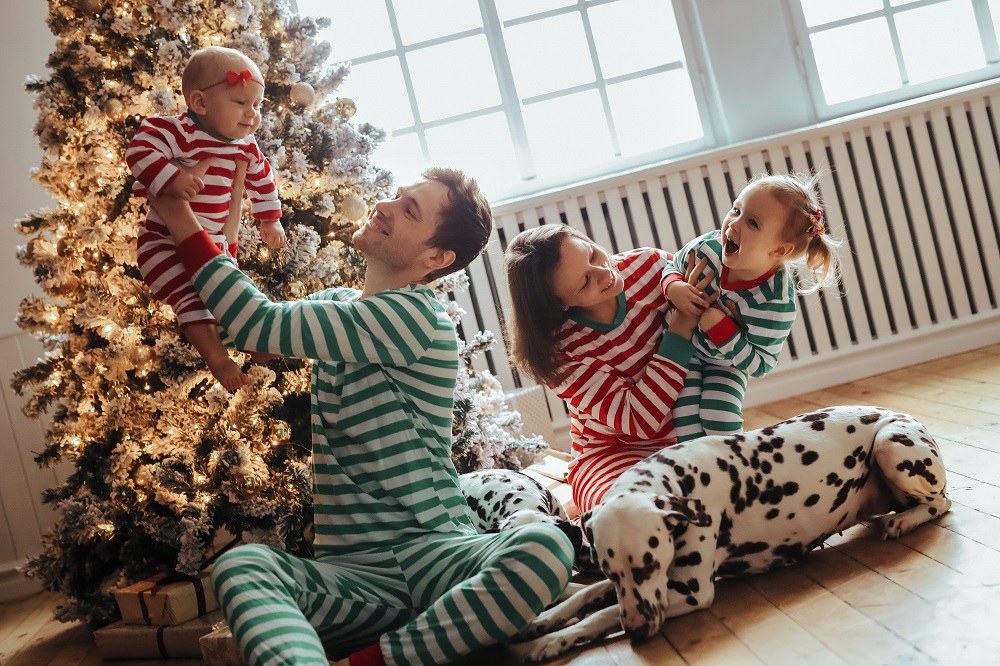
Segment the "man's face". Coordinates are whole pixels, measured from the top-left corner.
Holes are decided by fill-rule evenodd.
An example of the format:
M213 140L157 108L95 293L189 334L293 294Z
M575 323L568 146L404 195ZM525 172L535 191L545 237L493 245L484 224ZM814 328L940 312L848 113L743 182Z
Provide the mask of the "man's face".
M436 232L442 213L448 202L449 192L447 186L437 180L424 180L415 184L399 188L394 198L378 202L371 210L365 223L353 236L354 245L366 258L369 263L378 262L395 271L410 273L418 269L427 255L435 250L428 242Z

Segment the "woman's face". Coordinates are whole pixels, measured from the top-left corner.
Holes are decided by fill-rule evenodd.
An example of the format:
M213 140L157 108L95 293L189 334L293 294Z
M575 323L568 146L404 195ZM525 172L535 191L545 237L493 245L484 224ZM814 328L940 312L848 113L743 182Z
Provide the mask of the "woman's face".
M573 306L585 310L597 306L617 297L624 289L623 278L612 264L609 256L605 250L589 241L575 236L567 236L562 240L559 262L552 274L553 291L565 310Z

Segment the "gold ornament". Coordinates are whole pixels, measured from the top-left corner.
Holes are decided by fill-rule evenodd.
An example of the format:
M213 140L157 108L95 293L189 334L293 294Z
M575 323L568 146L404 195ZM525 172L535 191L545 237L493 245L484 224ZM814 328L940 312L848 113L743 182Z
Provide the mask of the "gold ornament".
M124 110L124 105L118 98L109 98L104 104L102 108L103 111L106 116L111 118L115 118L120 116Z
M103 0L79 0L78 5L78 9L82 12L88 14L96 14L103 8Z
M59 14L66 20L70 20L74 19L76 15L74 9L71 7L63 5L65 6L59 6L58 10Z
M365 216L367 212L367 208L363 199L355 193L350 193L344 197L340 204L339 209L340 213L349 220L358 220Z
M304 297L307 292L304 284L300 281L296 280L297 281L290 282L287 286L287 290L288 296L292 299L298 299Z
M301 81L291 85L289 96L292 103L302 107L307 106L313 102L315 98L315 90L308 82Z
M355 104L352 99L344 97L345 98L340 98L336 101L334 109L337 114L346 120L351 118L355 114L357 109Z

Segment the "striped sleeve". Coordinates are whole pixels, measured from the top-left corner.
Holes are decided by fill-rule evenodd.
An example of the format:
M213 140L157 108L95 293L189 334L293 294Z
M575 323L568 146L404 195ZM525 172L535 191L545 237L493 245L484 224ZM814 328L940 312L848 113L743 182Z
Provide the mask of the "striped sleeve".
M175 132L180 131L169 118L153 117L143 120L128 147L125 156L126 162L132 173L150 195L155 196L176 176L180 170L168 161L175 156L177 141Z
M275 220L281 218L281 205L273 172L268 161L264 156L253 137L248 137L248 151L253 158L245 179L246 188L251 200L251 213L254 218L260 220Z
M779 356L792 327L796 314L795 296L789 293L789 297L771 301L755 302L750 298L736 299L745 330L739 328L729 319L724 319L722 323L731 322L728 326L714 327L711 332L696 331L698 348L710 359L723 361L752 377L762 377L772 370L778 363Z
M421 297L401 290L380 293L363 300L306 299L273 303L226 257L216 257L203 266L195 275L194 284L205 304L239 348L254 351L276 353L284 356L335 362L373 363L388 366L408 366L418 360L433 344L437 321L436 315L427 309Z
M568 374L563 382L553 388L559 397L566 401L577 413L584 414L631 437L646 439L656 436L672 418L671 411L679 393L682 389L694 348L690 341L671 333L666 333L658 351L652 357L640 376L633 381L623 377L595 359L570 362L566 367Z

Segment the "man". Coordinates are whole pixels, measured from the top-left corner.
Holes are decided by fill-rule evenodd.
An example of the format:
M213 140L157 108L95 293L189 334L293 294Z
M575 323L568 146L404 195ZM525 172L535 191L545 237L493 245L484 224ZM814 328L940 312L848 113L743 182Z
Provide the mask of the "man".
M377 203L353 241L368 263L363 290L328 289L294 302L272 303L205 236L181 200L154 201L171 232L200 297L240 349L315 360L312 381L313 462L316 538L314 559L301 559L270 547L244 544L219 558L212 573L218 599L247 663L253 666L285 664L328 664L323 645L352 666L372 664L441 664L514 635L564 590L571 573L573 550L569 539L554 525L532 525L495 535L476 535L451 460L453 394L458 370L457 341L453 324L426 283L466 266L483 250L493 224L489 207L473 180L452 169L431 169L414 185L398 189L395 198Z

